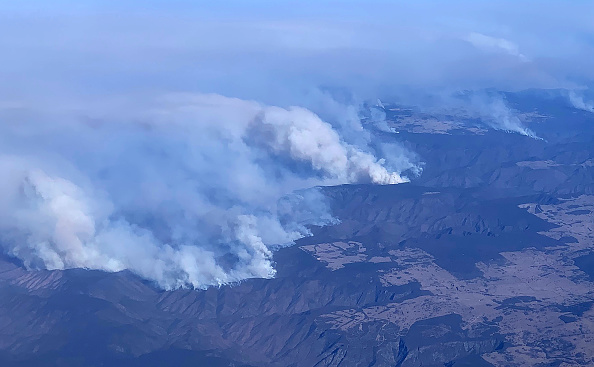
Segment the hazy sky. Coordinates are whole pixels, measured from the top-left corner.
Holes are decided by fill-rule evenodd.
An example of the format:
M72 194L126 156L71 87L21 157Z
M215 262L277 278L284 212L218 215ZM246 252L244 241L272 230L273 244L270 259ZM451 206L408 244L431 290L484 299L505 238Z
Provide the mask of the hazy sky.
M591 65L594 56L594 3L588 1L232 1L40 1L6 2L0 6L0 47L6 51L1 61L2 93L12 95L39 93L116 93L131 90L165 90L215 92L246 98L291 100L294 89L315 86L346 87L364 94L388 94L399 87L460 89L467 88L486 88L517 89L535 87L575 87L590 83L594 75Z

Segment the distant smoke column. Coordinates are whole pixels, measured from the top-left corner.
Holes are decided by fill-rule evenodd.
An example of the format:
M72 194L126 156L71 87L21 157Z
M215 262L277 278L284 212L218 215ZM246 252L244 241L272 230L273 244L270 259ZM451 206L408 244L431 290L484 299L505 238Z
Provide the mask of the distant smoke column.
M572 90L571 90L568 95L570 103L576 108L590 112L594 112L594 102L586 102L586 101L583 95L579 95L579 94Z

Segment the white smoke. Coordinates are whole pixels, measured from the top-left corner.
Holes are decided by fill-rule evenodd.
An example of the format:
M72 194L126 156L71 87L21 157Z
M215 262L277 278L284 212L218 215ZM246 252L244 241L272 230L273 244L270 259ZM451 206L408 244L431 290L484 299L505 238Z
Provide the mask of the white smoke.
M523 125L521 121L514 112L510 109L502 98L497 98L492 100L488 107L488 114L486 118L490 123L493 128L510 132L514 132L536 139L540 139L533 131Z
M494 37L479 33L475 32L472 32L465 37L465 40L470 43L474 46L480 49L484 50L488 52L502 52L518 58L518 60L522 62L526 62L530 61L525 55L520 52L518 45L506 39Z
M569 90L568 96L569 100L573 107L586 111L594 113L594 102L588 102L583 95L573 90Z
M83 268L116 271L127 269L167 289L182 287L202 288L257 277L274 277L271 246L288 244L308 234L307 225L324 225L333 221L321 194L315 190L292 192L314 186L364 182L380 184L394 184L407 181L399 169L388 170L383 159L376 158L371 147L346 143L337 130L310 111L299 107L283 108L215 95L177 95L140 104L117 104L3 114L0 127L0 242L6 251L22 260L27 267L54 269Z
M518 114L513 108L508 105L504 94L489 90L454 92L446 90L441 92L429 93L421 93L404 99L407 105L414 106L423 112L440 116L456 116L460 118L464 121L470 119L470 122L475 123L475 120L493 129L511 133L515 133L535 139L542 140L538 135L523 123Z
M532 130L525 126L516 114L507 104L503 97L498 95L494 96L486 95L480 93L472 96L468 107L471 113L477 114L480 119L496 130L501 130L516 133L535 139L541 139Z
M322 122L319 117L306 109L294 107L287 110L275 107L270 107L263 110L261 116L254 120L254 129L259 137L264 137L263 142L271 151L277 154L288 154L292 160L308 162L315 171L321 172L324 176L344 182L363 182L368 181L378 184L393 184L402 183L408 181L396 172L390 172L382 166L382 161L378 161L373 155L364 152L353 146L341 142L340 137L330 124Z

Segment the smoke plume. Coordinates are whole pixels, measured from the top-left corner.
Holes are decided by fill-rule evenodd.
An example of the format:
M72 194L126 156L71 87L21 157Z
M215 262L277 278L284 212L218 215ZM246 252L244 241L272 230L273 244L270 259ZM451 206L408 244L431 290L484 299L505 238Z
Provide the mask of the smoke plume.
M584 95L580 93L573 90L568 91L568 97L570 102L572 106L578 109L594 113L594 102L589 102L585 99Z
M533 131L527 128L507 104L502 96L487 96L479 93L471 98L471 103L470 108L474 110L484 122L494 129L499 130L516 133L535 139L540 139Z
M182 287L204 288L249 278L274 276L271 247L288 244L308 234L308 225L324 225L334 221L318 191L309 187L360 182L379 184L395 184L407 181L401 172L413 166L404 158L402 168L387 165L370 146L347 143L340 133L348 128L336 129L309 110L298 107L281 108L217 95L192 94L167 96L139 104L83 105L76 108L58 108L40 111L15 108L3 111L0 144L0 240L6 251L22 260L27 267L54 269L83 268L116 271L127 269L167 289Z

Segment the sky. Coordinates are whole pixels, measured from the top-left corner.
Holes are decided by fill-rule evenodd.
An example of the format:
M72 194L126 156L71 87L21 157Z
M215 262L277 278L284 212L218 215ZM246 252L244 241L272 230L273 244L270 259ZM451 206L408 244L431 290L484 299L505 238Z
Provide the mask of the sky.
M439 103L471 111L492 128L539 138L522 124L498 92L533 88L562 89L574 107L594 112L588 93L594 77L594 2L584 1L169 1L70 1L5 1L0 6L0 234L2 249L31 269L89 268L110 271L129 270L165 289L184 287L202 288L275 275L273 249L309 235L309 226L336 223L316 186L361 183L384 185L405 183L422 173L423 161L396 140L390 143L375 141L373 130L383 126L381 112L369 127L361 120L361 109L378 101L420 103L416 96L439 96ZM461 100L450 97L470 90L472 98Z

